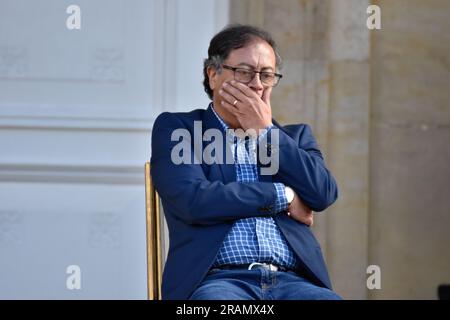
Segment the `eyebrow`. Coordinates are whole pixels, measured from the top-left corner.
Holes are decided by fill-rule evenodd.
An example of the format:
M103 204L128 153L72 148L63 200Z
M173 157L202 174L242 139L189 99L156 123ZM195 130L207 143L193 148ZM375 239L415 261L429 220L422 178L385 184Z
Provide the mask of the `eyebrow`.
M244 62L240 63L239 62L238 66L246 66L253 69L256 69L255 66L252 65ZM273 71L273 68L271 67L265 67L260 70L269 70Z

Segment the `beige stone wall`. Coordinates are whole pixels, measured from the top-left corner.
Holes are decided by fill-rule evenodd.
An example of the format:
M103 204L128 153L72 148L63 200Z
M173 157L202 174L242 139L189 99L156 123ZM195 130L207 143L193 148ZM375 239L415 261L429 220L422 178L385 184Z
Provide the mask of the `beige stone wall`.
M322 245L336 291L348 299L385 298L416 298L435 299L438 284L450 281L450 189L448 185L450 154L450 74L449 70L450 42L450 2L446 0L423 1L419 0L371 1L382 9L382 30L369 31L366 26L368 0L231 0L231 22L249 23L263 27L271 32L279 44L285 63L284 78L273 94L273 112L275 117L283 123L305 122L311 125L340 187L340 197L337 203L324 214L317 215L315 230ZM382 290L368 290L366 286L366 267L372 264L381 266Z
M376 298L436 298L436 289L439 283L450 283L450 80L450 1L444 0L423 1L419 0L378 1L383 10L383 31L374 33L372 39L371 80L371 96L372 102L370 174L371 178L370 207L370 260L379 264L383 272L383 290L371 292L370 296Z

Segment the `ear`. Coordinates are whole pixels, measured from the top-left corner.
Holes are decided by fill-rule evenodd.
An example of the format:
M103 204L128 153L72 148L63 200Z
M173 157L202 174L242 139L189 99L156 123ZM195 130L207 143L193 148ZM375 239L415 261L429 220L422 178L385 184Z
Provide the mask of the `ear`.
M210 66L207 68L207 72L209 80L209 85L212 90L214 90L216 86L217 82L217 77L218 73L216 68L212 66Z

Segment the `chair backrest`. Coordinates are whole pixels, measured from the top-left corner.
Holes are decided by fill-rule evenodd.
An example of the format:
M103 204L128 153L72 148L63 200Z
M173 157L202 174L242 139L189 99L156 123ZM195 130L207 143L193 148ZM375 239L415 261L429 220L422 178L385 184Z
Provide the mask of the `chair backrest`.
M147 279L148 299L153 300L161 300L162 267L162 261L163 257L162 252L162 240L160 206L160 199L153 185L150 173L150 162L145 162L145 188L146 210L146 226L147 258Z

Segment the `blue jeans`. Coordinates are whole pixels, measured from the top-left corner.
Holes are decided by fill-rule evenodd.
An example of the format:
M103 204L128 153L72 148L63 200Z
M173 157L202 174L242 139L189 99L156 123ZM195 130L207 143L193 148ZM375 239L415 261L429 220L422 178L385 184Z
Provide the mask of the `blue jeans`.
M306 279L291 271L284 272L272 271L265 269L255 269L251 270L241 269L224 270L218 269L212 269L201 283L190 296L189 300L341 300L342 298L332 291L326 288L316 286Z

